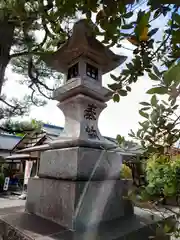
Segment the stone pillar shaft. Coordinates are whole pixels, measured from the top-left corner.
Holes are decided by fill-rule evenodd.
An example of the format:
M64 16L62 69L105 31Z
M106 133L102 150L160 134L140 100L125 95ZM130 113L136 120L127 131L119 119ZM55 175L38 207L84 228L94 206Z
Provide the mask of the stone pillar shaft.
M93 99L84 95L76 95L76 96L66 100L58 104L58 106L63 112L65 116L65 123L64 130L61 136L65 136L74 139L74 138L79 139L87 140L89 139L100 140L104 140L104 139L101 135L98 129L98 119L101 112L106 106L106 104L99 101Z

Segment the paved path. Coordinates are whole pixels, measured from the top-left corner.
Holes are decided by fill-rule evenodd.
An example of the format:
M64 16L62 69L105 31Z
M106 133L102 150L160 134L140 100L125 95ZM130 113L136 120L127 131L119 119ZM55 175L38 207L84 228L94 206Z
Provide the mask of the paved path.
M12 207L17 207L15 206L20 207L21 205L21 207L25 206L25 202L27 201L18 199L18 197L16 196L0 196L0 209Z

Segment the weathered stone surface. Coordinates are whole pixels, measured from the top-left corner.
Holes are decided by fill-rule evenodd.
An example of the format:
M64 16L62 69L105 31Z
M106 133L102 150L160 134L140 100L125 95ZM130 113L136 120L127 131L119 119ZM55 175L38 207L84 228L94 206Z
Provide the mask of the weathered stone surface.
M53 221L64 226L68 226L72 227L72 223L73 221L72 217L74 210L75 189L75 185L70 180L69 182L65 181L60 182L60 181L48 179L30 179L28 183L28 193L26 205L26 209L28 212L33 213L40 216Z
M72 79L67 82L62 86L55 90L54 95L53 93L53 98L58 101L63 101L68 98L69 98L78 94L86 94L86 96L88 96L92 97L97 100L103 102L110 100L110 96L108 96L108 94L110 91L110 90L106 88L101 86L102 84L101 79L95 82L88 78L84 72L83 77L75 78ZM85 70L85 65L84 68L83 70Z
M117 145L110 141L104 138L100 133L98 127L98 119L101 112L106 106L105 103L94 99L83 94L78 94L69 98L58 104L58 105L63 112L65 116L65 125L60 137L53 141L49 142L49 145L55 148L62 148L65 142L69 140L69 147L71 147L70 143L75 140L79 143L84 142L86 143L86 147L95 147L95 145L102 148L106 149L113 148L117 147Z
M157 222L152 223L149 219L149 223L143 221L143 219L135 216L130 217L122 220L118 220L109 222L97 227L97 228L92 229L82 232L77 231L73 232L68 231L46 237L44 240L84 240L88 239L93 240L143 240L148 240L150 236L155 236L155 231ZM159 240L169 240L171 236L164 236L156 238Z
M155 236L155 231L157 224L161 222L160 218L155 215L153 221L150 213L138 209L135 211L135 215L126 217L126 218L115 220L98 225L94 226L88 229L75 231L68 230L64 228L57 224L34 215L26 213L22 213L10 214L6 216L0 217L0 237L5 240L98 240L96 239L103 240L145 240L149 239L149 236ZM171 238L168 236L162 238L158 237L158 240L168 240Z
M107 180L103 181L92 181L88 184L83 182L77 183L76 188L76 202L74 228L77 229L89 228L95 224L100 224L100 223L133 215L133 207L131 201L127 200L126 195L127 197L127 187L125 181L117 180Z
M71 148L61 149L57 149L46 151L41 153L40 165L39 170L39 177L45 177L56 178L73 180L77 179L82 180L89 180L91 177L91 180L116 179L120 179L120 170L122 162L122 156L117 152L98 149L78 147Z
M119 180L95 181L88 182L86 181L73 181L49 179L44 179L41 178L37 179L30 179L28 185L28 194L26 206L26 210L31 213L33 213L62 225L71 229L82 229L100 222L120 218L126 215L132 215L133 213L131 202L123 197L126 193L126 186L123 181Z
M35 239L57 233L59 233L66 230L66 229L55 223L51 222L47 220L31 214L27 213L23 213L9 214L5 216L1 216L0 219L0 235L3 239L8 240L26 240Z
M76 60L83 55L88 59L93 59L101 68L103 73L106 73L117 67L125 61L127 57L114 54L110 49L106 47L101 43L93 36L91 27L90 27L85 19L81 19L74 25L72 37L54 53L50 55L49 53L46 58L44 55L44 59L48 65L63 73L67 73L67 69L70 63Z

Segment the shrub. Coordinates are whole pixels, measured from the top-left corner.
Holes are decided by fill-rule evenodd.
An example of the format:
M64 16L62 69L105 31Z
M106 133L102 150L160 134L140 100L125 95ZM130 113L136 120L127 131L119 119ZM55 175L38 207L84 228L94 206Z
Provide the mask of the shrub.
M122 164L122 166L120 172L121 179L132 179L132 172L130 168L125 164Z
M157 196L161 196L165 197L174 196L180 193L180 157L178 156L174 157L166 156L157 156L155 155L153 156L147 160L146 173L147 180L148 184L146 188L147 193L151 195Z

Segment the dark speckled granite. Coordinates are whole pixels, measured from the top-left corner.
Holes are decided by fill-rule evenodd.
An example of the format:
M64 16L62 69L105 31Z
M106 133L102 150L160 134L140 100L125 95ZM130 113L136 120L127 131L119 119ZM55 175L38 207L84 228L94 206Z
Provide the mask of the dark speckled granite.
M57 224L34 215L25 212L23 213L8 214L7 216L0 216L0 238L4 240L148 240L148 236L155 236L155 227L157 223L161 219L152 220L151 216L146 212L143 218L136 215L119 220L114 220L86 230L87 231L74 231L68 230ZM158 240L167 240L171 239L167 236L160 238L158 236Z
M27 211L53 221L70 229L80 229L104 221L116 219L133 214L133 208L131 202L123 197L127 189L125 181L118 180L96 181L86 182L88 181L72 181L38 178L40 179L30 179L28 186L28 194L26 206Z
M59 225L34 215L24 212L23 213L19 213L9 214L5 216L1 216L0 219L0 233L2 237L3 235L3 239L11 240L15 240L36 239L40 237L46 236L59 233L65 231L66 229Z
M49 150L41 153L40 165L39 170L39 176L42 177L70 180L88 180L95 166L96 168L93 175L91 179L93 180L114 179L119 179L120 175L119 174L122 161L122 156L118 152L110 151L99 149L80 147L72 147L70 148ZM96 165L97 161L98 163L97 167Z

